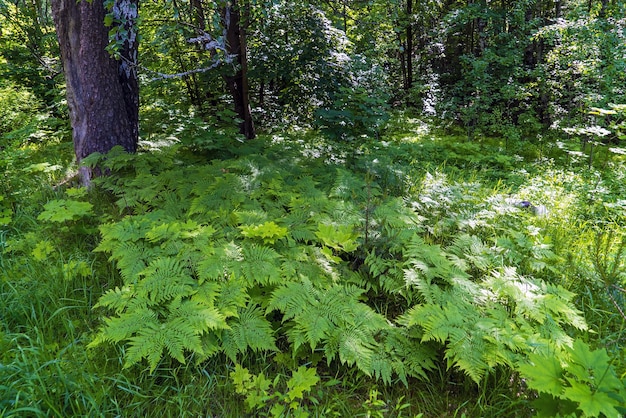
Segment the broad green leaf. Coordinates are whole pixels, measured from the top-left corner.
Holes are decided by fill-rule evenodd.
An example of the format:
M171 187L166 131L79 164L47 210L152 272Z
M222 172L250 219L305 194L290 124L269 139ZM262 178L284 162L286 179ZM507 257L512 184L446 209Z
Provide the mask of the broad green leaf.
M316 369L312 368L307 368L304 366L300 366L297 371L294 372L292 377L287 383L289 391L287 395L289 401L303 398L303 392L308 391L319 382L319 378L316 373Z
M53 200L44 205L44 211L38 216L37 220L45 220L53 222L64 222L74 220L84 216L90 215L93 207L92 203L69 200Z
M577 339L570 350L571 359L573 363L570 367L570 372L574 373L579 379L584 379L596 385L599 389L612 390L616 391L623 388L623 385L617 377L611 364L611 359L604 348L591 351L588 345L582 341Z
M286 237L288 233L288 229L277 225L275 222L271 221L258 225L243 225L238 228L242 230L242 235L249 238L260 238L265 243L274 244L279 239Z
M252 377L248 370L248 369L241 367L241 365L237 364L234 371L229 374L235 385L236 392L240 394L245 394L248 390L250 383Z
M314 234L326 245L337 250L342 250L346 252L353 252L358 246L356 242L357 234L354 232L352 227L348 225L342 225L334 226L334 225L318 224L318 231Z
M562 379L563 369L558 359L554 357L546 357L532 353L529 357L530 363L525 364L521 364L517 367L523 376L529 379L528 385L533 389L557 396L560 396L564 387Z
M619 415L615 407L619 406L616 400L611 398L609 395L603 392L596 391L592 391L588 385L580 383L573 379L567 378L572 387L566 388L563 394L564 397L575 402L579 403L579 409L583 411L587 417L597 417L603 414L607 417L612 418L618 418Z

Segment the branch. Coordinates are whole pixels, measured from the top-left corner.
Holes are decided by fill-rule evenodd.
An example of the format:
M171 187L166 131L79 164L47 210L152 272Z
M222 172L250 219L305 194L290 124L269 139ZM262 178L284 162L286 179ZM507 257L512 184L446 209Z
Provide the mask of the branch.
M225 55L224 59L214 61L213 64L208 67L200 68L191 70L184 72L171 74L167 74L152 70L144 66L133 63L129 60L123 57L122 58L128 65L132 65L135 69L139 69L145 72L153 74L158 76L148 80L148 82L151 82L164 79L171 79L185 77L193 74L207 72L212 70L216 68L223 63L227 63L228 64L232 63L236 55L230 54Z

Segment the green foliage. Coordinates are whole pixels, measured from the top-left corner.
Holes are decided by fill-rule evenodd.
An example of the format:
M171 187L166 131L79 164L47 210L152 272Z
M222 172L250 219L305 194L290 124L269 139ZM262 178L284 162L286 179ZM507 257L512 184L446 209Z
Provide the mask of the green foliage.
M262 416L279 417L291 416L304 418L309 416L306 406L308 399L306 395L320 380L315 369L302 366L293 372L292 376L286 383L286 388L282 394L281 389L282 383L279 375L272 381L267 379L263 373L255 376L250 374L248 370L237 364L234 371L229 373L238 394L245 396L246 405L249 411Z
M587 329L584 320L572 305L573 293L532 276L544 272L555 257L539 236L529 235L519 214L519 208L503 199L480 204L474 194L481 189L478 183L449 184L443 175L425 175L418 192L407 202L384 196L371 165L363 164L367 173L339 170L333 183L321 188L308 177L324 172L325 166L295 167L280 162L293 157L284 152L272 162L274 148L267 146L264 157L252 156L204 165L179 167L173 154L129 156L123 153L100 157L105 167L118 175L100 179L101 186L117 193L120 208L133 214L101 227L102 240L97 250L108 253L120 271L124 284L107 292L98 304L112 312L92 346L107 342L127 344L126 367L145 359L153 372L165 357L185 364L191 355L197 362L222 352L235 362L248 352L288 351L297 358L320 349L329 365L337 361L390 384L396 376L407 385L409 377L427 378L441 350L449 368L458 368L478 383L494 368L512 365L539 347L543 350L562 348L572 341L565 328ZM427 242L428 235L441 243Z
M12 216L12 209L5 204L4 200L4 196L0 195L0 226L3 226L9 224L11 220Z
M260 105L259 116L263 122L269 122L274 125L283 125L285 121L300 124L307 124L311 122L315 111L321 104L328 105L334 101L333 96L343 86L348 86L352 77L350 65L349 43L345 33L333 26L327 14L317 7L306 2L288 0L277 2L272 6L259 11L261 24L254 27L250 38L250 81L261 85L264 90Z
M626 401L626 381L619 380L613 364L614 360L610 358L604 348L591 351L589 345L578 339L571 346L553 353L537 354L530 354L528 363L519 363L518 369L522 375L528 379L529 387L538 391L541 396L534 402L541 416L553 416L558 413L565 414L582 412L584 416L593 417L603 416L610 417L617 417L626 412L624 408Z
M363 87L351 88L343 87L335 96L332 106L325 108L319 108L316 112L317 119L316 124L324 133L337 140L344 140L358 138L362 136L379 136L385 123L389 118L387 111L386 98L382 92L378 95L373 95Z
M92 203L77 201L60 199L62 200L54 200L47 203L44 207L45 210L36 218L41 221L46 221L58 223L61 223L69 221L73 221L85 216L90 215L93 207Z
M85 159L108 173L90 190L66 189L73 181L71 134L62 97L59 56L48 2L0 2L0 293L0 416L123 416L129 409L141 416L405 416L508 416L572 414L616 416L624 413L623 351L625 218L623 137L624 103L624 7L617 1L438 2L434 1L240 2L248 42L251 107L260 128L274 135L243 143L223 80L234 66L212 67L224 59L222 3L197 1L190 8L159 1L142 4L140 63L142 101L141 153L132 157L119 150ZM390 120L389 107L403 103L464 126L463 135L449 136L407 113ZM107 16L114 44L124 41L124 21ZM547 209L543 217L517 207L522 199ZM549 128L573 127L573 140L553 141L563 130Z
M32 132L37 121L37 116L33 111L41 106L37 99L28 89L23 88L19 88L11 84L4 86L0 86L0 137L4 139L6 135L16 130L29 128ZM3 140L1 145L6 146Z
M38 411L59 415L122 414L120 405L137 405L142 412L155 413L154 399L169 399L163 409L176 416L212 413L231 417L247 413L268 415L379 416L423 413L510 416L529 407L533 395L516 376L519 363L523 379L533 379L543 367L552 371L542 383L563 414L570 405L590 415L604 413L604 396L623 397L622 390L611 384L593 393L599 370L569 372L576 351L581 336L606 345L615 377L624 372L620 360L619 307L623 304L622 182L619 159L607 161L607 173L576 173L552 163L531 164L532 150L522 156L506 153L497 141L457 142L459 138L426 136L426 125L398 118L383 142L365 138L357 144L337 144L314 133L274 135L249 143L201 137L202 123L196 119L181 127L181 144L159 143L165 134L156 127L142 154L128 155L117 149L106 155L94 155L86 162L101 165L110 175L97 180L95 190L69 189L55 177L64 170L45 154L29 159L24 170L16 167L17 154L29 150L12 148L3 201L10 217L0 231L1 326L11 334L0 343L11 346L2 359L1 371L10 383L0 398L3 414ZM13 332L34 335L39 329L45 336L20 359ZM522 199L547 207L547 216L539 217L517 207ZM227 365L244 363L252 370L263 364L264 372L252 375L240 366L229 382ZM224 406L202 404L205 394L223 394ZM94 369L75 372L77 362L94 362ZM34 387L42 382L55 388L52 395ZM55 186L18 188L14 184L46 183ZM238 386L248 406L230 396ZM608 361L589 349L593 361L602 365ZM64 401L79 392L81 405ZM66 377L62 384L51 382L56 374ZM545 360L560 352L558 363Z
M259 238L266 244L274 244L278 238L279 239L286 237L288 232L287 228L279 227L275 222L271 221L258 225L243 225L239 227L242 231L242 235L249 238Z

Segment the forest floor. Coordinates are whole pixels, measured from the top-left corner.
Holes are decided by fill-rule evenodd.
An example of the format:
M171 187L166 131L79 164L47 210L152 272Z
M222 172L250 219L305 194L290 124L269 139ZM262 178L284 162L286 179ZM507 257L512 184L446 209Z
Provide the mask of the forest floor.
M447 132L421 120L398 115L379 139L362 138L340 143L329 142L315 132L302 131L263 135L257 140L233 144L214 135L178 141L170 135L155 135L139 157L116 156L98 162L109 165L111 176L85 191L72 182L71 144L42 134L2 152L3 176L0 203L0 416L117 416L236 417L240 416L495 417L562 413L616 416L624 397L626 298L626 232L625 156L605 145L582 145L576 138L533 139L514 141ZM408 308L427 305L424 291L397 290L395 279L405 289L410 287L408 271L417 268L400 236L408 217L415 225L423 253L439 251L424 261L433 272L437 263L454 262L482 292L493 291L499 274L509 274L544 291L545 303L559 299L560 306L537 320L530 311L515 317L523 308L524 294L493 306L468 306L470 316L504 315L526 340L513 344L494 342L487 334L471 355L455 348L452 334L441 337L424 327L418 339L435 350L432 366L402 374L406 366L395 364L388 376L345 350L332 352L330 331L319 338L309 333L302 348L293 347L298 316L276 320L282 306L269 295L279 289L287 271L323 277L333 286L356 286L364 291L350 302L387 321L407 326L418 314ZM141 336L141 328L115 338L117 320L131 310L115 298L115 289L128 288L133 267L142 270L137 277L149 277L150 257L139 267L128 266L128 243L144 242L155 258L179 257L183 248L190 253L185 262L194 265L203 248L190 246L188 238L211 226L211 245L238 245L244 255L240 267L227 267L255 285L246 286L237 315L220 312L233 330L245 312L256 314L251 301L262 307L256 337L228 346L227 331L214 333L224 341L215 354L197 362L200 350L183 344L181 351L161 345L158 353L142 352L136 343ZM546 336L562 338L559 377L548 390L533 384L533 373L522 359L540 361L529 344ZM572 368L577 354L586 350L611 378L609 387L597 382L597 373ZM157 222L166 229L135 236L113 235L116 225L126 228L132 222ZM245 270L246 251L263 247L264 264ZM296 222L295 208L305 205L310 214ZM437 285L452 296L458 283ZM377 344L385 324L370 333ZM434 273L432 284L447 281ZM162 314L173 305L159 305ZM479 332L466 323L467 332Z

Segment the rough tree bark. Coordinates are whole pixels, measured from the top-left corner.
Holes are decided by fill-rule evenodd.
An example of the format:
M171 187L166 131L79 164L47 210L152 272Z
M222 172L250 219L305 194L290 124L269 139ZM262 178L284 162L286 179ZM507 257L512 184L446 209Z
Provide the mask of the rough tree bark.
M86 156L96 152L105 153L118 144L130 153L137 150L139 95L136 70L137 48L138 42L134 28L134 21L137 17L138 0L116 0L112 11L118 25L123 25L127 35L121 40L120 59L114 59L106 49L109 42L108 34L109 30L104 23L106 11L101 0L86 1L66 0L52 0L52 10L63 64L76 159L79 164ZM80 172L81 179L85 185L89 184L92 177L100 172L81 167Z
M225 77L226 82L234 102L235 110L238 116L242 121L240 125L240 132L248 139L252 139L256 137L255 129L251 113L249 98L249 87L247 75L247 52L245 28L241 25L241 19L240 8L235 0L226 5L224 9L224 19L226 34L228 53L236 56L236 60L238 67L234 75Z

